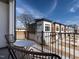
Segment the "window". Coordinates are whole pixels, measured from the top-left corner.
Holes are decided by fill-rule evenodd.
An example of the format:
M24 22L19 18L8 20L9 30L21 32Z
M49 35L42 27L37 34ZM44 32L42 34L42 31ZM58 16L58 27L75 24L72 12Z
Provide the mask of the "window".
M45 31L50 31L50 25L49 24L45 24Z
M57 26L56 30L59 31L59 27Z
M62 31L64 31L64 28L62 26Z

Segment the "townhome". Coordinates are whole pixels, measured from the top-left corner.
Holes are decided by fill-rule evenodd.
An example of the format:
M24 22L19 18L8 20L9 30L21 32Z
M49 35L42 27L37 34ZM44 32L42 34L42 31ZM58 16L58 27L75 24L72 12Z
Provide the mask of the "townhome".
M65 31L65 26L67 26L58 22L53 22L53 26L55 29L51 31L53 31L57 33L61 32L62 33L66 32Z
M44 43L46 41L47 44L49 41L48 36L50 36L51 31L51 27L52 21L45 19L35 19L35 23L31 24L32 26L31 30L34 31L35 31L35 33L31 32L30 31L29 38L32 39L33 39L38 42L41 43L41 40L39 40L43 38L41 38L43 34Z
M29 39L35 40L36 42L41 42L40 38L41 39L42 36L42 32L43 32L43 39L44 39L44 43L46 41L46 42L49 42L49 39L48 38L51 38L51 41L52 39L55 39L55 36L57 40L59 38L59 33L71 33L71 32L74 32L74 28L71 26L70 25L65 25L58 22L52 22L52 21L50 21L50 20L43 18L42 19L35 19L35 21L32 22L32 23L29 25L29 34L28 34ZM25 31L22 30L22 29L20 31L18 29L17 36L19 38L19 35L20 37L22 36L20 36L23 33L23 36L24 36L24 33ZM63 34L61 35L62 36L62 39L65 39L65 35ZM69 38L68 34L66 34L66 37ZM20 39L22 39L21 37ZM18 33L20 33L18 34ZM21 33L20 32L21 32ZM56 34L55 34L56 33ZM27 35L26 35L27 36ZM72 35L71 35L72 36Z
M47 19L44 19L44 18L43 19L35 19L35 21L34 22L30 24L30 26L29 26L29 31L31 34L34 34L35 36L31 36L30 39L32 39L32 37L35 38L35 36L37 36L37 38L36 39L39 38L39 35L37 34L37 35L35 35L35 32L39 33L38 32L42 32L43 31L43 32L48 32L48 33L51 32L51 33L54 33L55 32L56 33L56 39L58 37L58 33L71 33L71 32L74 32L74 27L72 27L71 25L65 25L58 22L53 22ZM17 34L17 37L20 34L19 32L16 32L19 33L19 34ZM64 37L64 35L62 34L62 37ZM20 30L22 32L23 30L22 29ZM68 36L67 34L66 36ZM19 30L18 31L19 31ZM41 35L40 35L41 36Z

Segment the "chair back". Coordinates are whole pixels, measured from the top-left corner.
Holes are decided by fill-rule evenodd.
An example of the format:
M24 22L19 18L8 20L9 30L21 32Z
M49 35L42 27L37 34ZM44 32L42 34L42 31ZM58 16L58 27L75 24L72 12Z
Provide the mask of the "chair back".
M6 34L5 36L6 40L9 45L15 42L15 39L13 34Z

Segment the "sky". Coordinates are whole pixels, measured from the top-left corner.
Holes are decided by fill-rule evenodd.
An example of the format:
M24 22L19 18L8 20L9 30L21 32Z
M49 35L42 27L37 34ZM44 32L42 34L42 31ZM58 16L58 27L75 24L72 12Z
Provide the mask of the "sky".
M52 20L54 22L59 22L65 24L75 24L79 25L79 0L16 0L16 16L18 16L22 14L22 13L31 14L33 17L38 18L46 18ZM16 22L19 23L21 22Z

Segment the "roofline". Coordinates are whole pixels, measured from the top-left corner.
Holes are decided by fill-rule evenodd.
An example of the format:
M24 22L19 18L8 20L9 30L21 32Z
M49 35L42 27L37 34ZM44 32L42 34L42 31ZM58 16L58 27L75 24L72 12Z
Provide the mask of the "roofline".
M57 24L67 26L67 25L57 22L52 22L55 24Z
M58 22L54 22L52 23L62 25L67 27L71 27L74 28L72 26L63 24Z
M51 20L43 18L39 19L35 19L35 22L43 21L52 22Z

